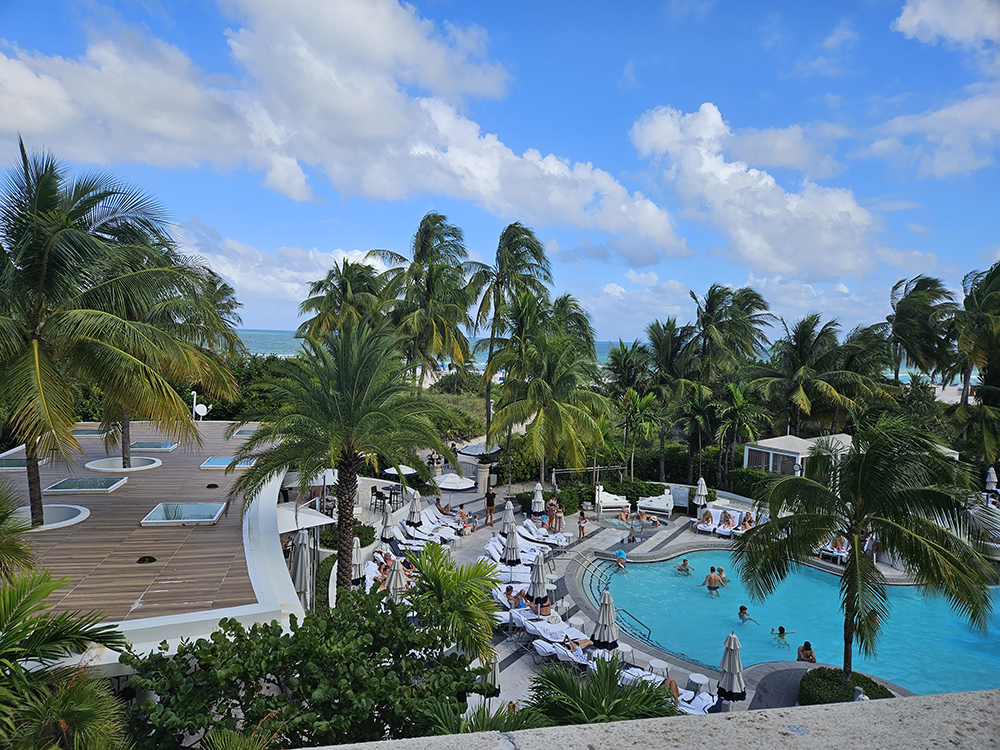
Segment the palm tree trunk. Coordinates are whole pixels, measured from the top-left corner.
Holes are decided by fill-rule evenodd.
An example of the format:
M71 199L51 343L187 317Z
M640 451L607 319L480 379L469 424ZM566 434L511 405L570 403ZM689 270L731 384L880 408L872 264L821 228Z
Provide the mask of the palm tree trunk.
M130 412L127 408L122 411L121 424L122 460L122 469L131 468L131 450L130 419Z
M836 405L831 425L831 431L835 431L839 417L839 412L840 408L839 404Z
M971 387L971 378L974 365L970 362L965 369L963 375L963 386L961 394L960 405L964 407L968 405Z
M849 685L853 668L853 654L854 616L853 607L849 602L845 604L844 641L843 674L842 679L843 685Z
M491 377L486 381L485 392L486 430L487 437L490 433L490 428L492 420L492 406L491 401L492 379ZM488 351L488 355L486 365L487 371L493 355L494 339L494 331L491 330L490 342Z
M545 458L544 453L540 460L540 476L539 480L543 485L545 481Z
M513 462L510 453L510 447L512 431L513 430L509 429L506 441L506 452L508 471L507 495L511 496L512 472L512 466Z
M337 498L338 514L337 568L336 585L338 589L350 590L354 531L354 505L357 488L357 478L362 462L361 456L356 453L346 456L342 456L337 466L338 472ZM338 604L342 600L338 596Z
M665 482L665 436L666 428L664 424L661 424L660 430L659 441L660 452L659 453L659 473L658 477L660 482Z
M30 438L25 442L28 487L30 502L31 526L41 526L44 522L44 514L42 500L42 491L39 470L39 463L36 442Z
M635 448L633 444L630 456L630 478L634 483L634 460Z

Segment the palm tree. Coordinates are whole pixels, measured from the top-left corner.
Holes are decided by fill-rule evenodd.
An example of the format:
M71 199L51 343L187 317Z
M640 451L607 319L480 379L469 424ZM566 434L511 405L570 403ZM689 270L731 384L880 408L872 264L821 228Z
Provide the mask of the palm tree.
M955 310L952 321L955 332L955 344L963 378L963 386L960 402L961 407L968 405L973 369L984 366L989 356L996 350L997 341L1000 336L1000 261L984 272L972 271L963 278L964 297L961 306Z
M18 517L17 511L20 505L12 485L4 481L0 485L0 583L11 580L18 572L30 569L34 562L34 556L30 546L23 541L22 534L28 530L31 526Z
M752 389L749 385L738 382L729 382L724 393L724 400L715 401L719 422L715 438L720 448L718 466L719 483L722 483L723 474L728 468L735 465L736 446L740 441L753 442L760 438L764 422L769 419L770 415L766 408L749 397Z
M778 477L758 504L758 517L766 513L770 518L734 541L734 556L742 581L753 599L764 600L795 567L811 558L812 550L836 533L844 537L849 549L840 585L844 618L843 681L847 685L852 673L853 643L866 655L874 654L881 629L889 614L885 577L866 552L870 541L877 540L880 551L901 561L909 577L929 595L943 596L976 628L985 629L991 610L989 584L997 580L995 572L969 539L963 499L968 491L955 486L955 482L968 486L968 471L944 455L936 441L898 419L882 417L877 422L857 425L850 448L840 454L821 442L812 460L827 485L806 477Z
M492 642L497 606L491 591L500 584L496 566L485 558L466 565L457 565L439 544L428 544L412 561L421 576L410 590L409 598L421 601L439 616L451 639L463 654L484 664L497 657Z
M711 286L702 300L691 290L690 295L697 305L696 329L698 342L696 347L698 359L699 380L704 385L713 383L719 373L735 366L741 359L752 357L763 349L767 342L763 330L772 317L768 312L768 304L757 291L749 287L733 289L716 283Z
M424 719L428 727L428 733L432 735L449 735L465 733L494 732L509 732L542 727L546 725L545 717L532 708L517 708L510 702L501 704L495 712L491 712L489 702L481 701L476 707L466 714L462 715L455 710L452 705L435 701L428 704L424 709Z
M596 357L596 331L593 326L590 315L573 295L566 293L557 297L552 301L551 306L546 307L553 331L559 334L568 336L576 342L581 351L592 357ZM547 301L547 296L541 296L540 303Z
M608 401L588 388L594 377L594 361L580 352L570 337L543 337L527 346L522 355L505 349L495 357L494 366L507 368L510 374L504 383L503 392L488 440L495 440L516 425L527 423L526 434L540 466L540 481L544 481L546 456L562 456L569 467L582 467L586 461L585 441L592 441L598 430L593 414L608 412Z
M487 354L487 365L492 361L496 341L503 328L502 311L515 296L525 293L539 299L546 299L548 295L547 285L552 283L550 263L545 253L543 244L538 240L531 229L517 222L507 226L500 235L493 265L479 271L484 290L476 318L476 327L485 326L489 320L490 330ZM491 397L492 379L487 379L485 384L486 428L489 434L492 418Z
M697 378L695 344L695 327L691 325L678 325L676 318L670 316L665 323L655 320L646 327L646 334L648 339L652 374L653 389L660 400L663 418L660 423L659 436L659 481L665 481L665 454L666 434L672 423L670 414L684 393L692 388Z
M560 665L546 666L532 674L529 706L547 718L551 724L558 726L654 718L677 715L676 702L673 695L661 685L653 684L643 680L637 680L627 685L620 684L623 666L616 656L609 659L597 659L595 670L586 678Z
M902 279L893 286L889 297L893 312L886 319L886 323L881 326L890 345L895 378L898 382L902 365L914 365L924 372L930 372L939 363L942 351L947 345L944 324L954 309L953 296L940 279L919 275L911 279Z
M634 480L634 459L636 446L639 439L647 440L651 438L658 423L657 405L655 394L648 393L641 397L633 388L628 388L614 404L618 412L619 421L624 437L624 444L630 468L629 472L630 478Z
M307 339L299 356L281 361L279 376L265 380L264 386L272 395L277 408L263 408L228 428L229 435L250 422L261 422L253 435L239 448L230 469L245 458L257 461L234 482L229 494L230 501L241 497L244 510L268 481L295 467L303 487L318 472L331 467L337 470L338 540L337 587L350 589L354 507L358 473L365 463L383 460L397 468L405 462L425 470L414 454L418 447L433 447L453 462L457 461L435 431L431 418L442 412L437 402L415 396L408 387L408 374L401 361L399 340L385 320L373 328L364 323L346 326L320 340Z
M81 450L72 434L75 410L71 381L81 382L120 399L121 404L158 422L177 436L197 441L197 433L185 405L160 372L167 353L176 350L176 340L153 327L125 318L117 311L151 308L160 300L162 290L184 275L177 267L153 267L109 277L105 270L112 267L140 268L145 258L154 261L157 251L146 239L166 236L163 213L148 196L105 175L86 175L73 181L52 155L29 155L21 142L21 164L9 173L0 202L0 403L6 403L16 437L25 444L32 525L43 524L42 496L38 466L40 457Z
M840 358L839 369L856 377L849 378L838 383L838 391L858 405L866 398L871 397L884 401L892 400L892 387L886 385L883 374L891 363L891 352L889 344L878 325L864 327L858 326L849 333L840 346ZM840 420L840 405L836 403L831 421L831 431L837 431Z
M604 366L605 383L609 397L613 399L619 399L630 389L640 394L649 392L651 355L648 348L637 340L628 345L619 339L619 345L609 348L607 361Z
M323 279L311 283L309 291L309 297L300 304L299 313L303 315L313 313L313 315L302 323L296 332L297 337L320 338L327 333L339 330L348 319L355 324L364 318L384 309L388 301L385 296L390 281L386 276L378 273L373 266L363 263L355 263L345 257L339 265L335 263Z
M789 415L789 422L795 435L800 435L803 416L810 417L817 405L854 407L854 402L837 389L842 384L848 383L864 389L864 381L858 374L841 369L842 356L837 337L839 326L835 319L820 325L820 315L813 313L795 323L791 328L783 321L785 336L774 343L770 365L753 369L755 376L753 386L760 389L766 398L775 399Z
M696 383L690 393L684 401L680 403L676 415L686 433L689 447L689 459L688 484L693 482L694 455L693 448L697 443L699 467L699 476L703 475L702 464L702 451L706 443L711 443L715 434L716 407L712 399L712 391L700 383Z

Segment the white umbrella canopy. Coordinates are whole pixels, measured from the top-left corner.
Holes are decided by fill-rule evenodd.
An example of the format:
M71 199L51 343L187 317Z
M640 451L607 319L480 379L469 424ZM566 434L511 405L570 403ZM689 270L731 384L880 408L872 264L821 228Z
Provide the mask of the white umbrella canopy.
M410 477L418 475L418 471L412 467L405 465L400 465L398 473L395 467L389 467L383 470L382 474L389 476L397 476L401 473L403 476Z
M544 514L545 510L542 485L540 483L536 483L531 505L531 513L534 518L543 514Z
M393 527L392 517L388 511L383 512L383 521L380 535L380 539L382 542L389 543L394 538L392 532L392 525Z
M458 454L473 457L477 457L485 455L492 455L500 450L499 446L492 445L488 446L484 443L477 443L463 447L457 451Z
M612 596L608 590L604 590L601 595L600 606L594 632L591 639L596 648L611 650L618 648L618 640L619 634Z
M406 577L400 560L396 557L393 561L387 576L386 587L393 600L397 603L401 601L406 589L407 583Z
M315 584L314 564L315 556L315 541L311 533L305 530L300 530L294 538L292 548L290 563L292 582L303 608L307 610L311 609L314 596Z
M435 482L439 490L448 490L448 501L450 505L452 491L463 491L471 489L477 485L475 481L453 473L449 473L436 478Z
M501 534L508 536L516 533L516 522L513 505L512 501L508 500L506 502L503 516L501 520Z
M415 492L408 510L408 514L405 522L408 526L416 528L422 525L422 519L421 514L423 507L423 503L419 494Z
M695 505L700 507L707 505L708 491L704 478L699 478L694 499Z
M356 535L353 539L352 560L352 577L351 582L353 586L358 586L364 581L364 569L360 541Z
M986 478L985 489L988 491L995 491L997 488L997 474L994 467L990 467L987 474Z
M546 589L546 582L544 565L545 561L545 553L539 552L536 557L531 570L530 585L527 592L527 596L528 600L536 604L540 604L548 598L548 593Z
M718 685L718 697L728 701L742 701L746 699L746 688L740 654L741 643L733 631L725 640L725 650L720 664L721 673Z

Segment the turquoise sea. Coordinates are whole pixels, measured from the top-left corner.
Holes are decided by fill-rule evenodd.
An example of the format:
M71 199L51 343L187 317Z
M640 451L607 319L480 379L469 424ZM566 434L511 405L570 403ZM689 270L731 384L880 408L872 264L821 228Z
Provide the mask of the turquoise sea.
M301 341L295 338L293 331L276 331L252 329L241 329L238 333L249 351L254 354L264 355L273 354L284 357L293 355L300 349ZM602 363L606 362L609 349L618 342L603 341L596 344L598 358ZM470 342L474 344L476 340L471 338Z

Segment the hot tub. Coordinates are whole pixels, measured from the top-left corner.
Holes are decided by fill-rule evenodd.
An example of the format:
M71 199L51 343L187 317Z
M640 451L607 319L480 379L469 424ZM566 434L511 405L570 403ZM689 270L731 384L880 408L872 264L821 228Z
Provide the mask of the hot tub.
M141 526L179 526L202 525L215 525L225 509L226 504L221 502L197 502L193 503L160 503L141 520Z

